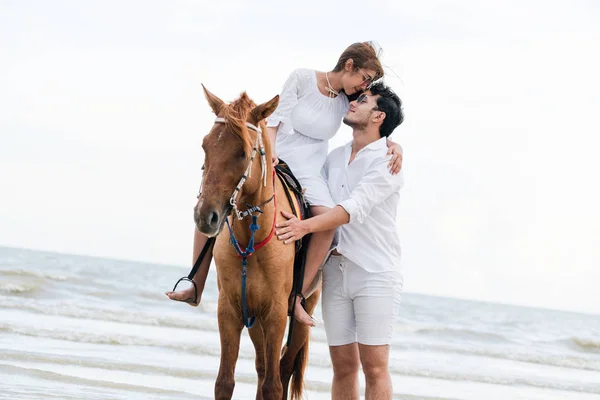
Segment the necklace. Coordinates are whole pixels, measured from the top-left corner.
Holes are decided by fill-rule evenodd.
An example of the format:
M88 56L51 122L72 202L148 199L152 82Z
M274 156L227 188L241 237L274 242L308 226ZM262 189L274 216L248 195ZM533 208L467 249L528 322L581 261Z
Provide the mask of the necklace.
M339 95L339 92L334 89L333 89L328 78L328 73L326 72L327 87L325 87L325 90L329 93L329 97L335 97Z

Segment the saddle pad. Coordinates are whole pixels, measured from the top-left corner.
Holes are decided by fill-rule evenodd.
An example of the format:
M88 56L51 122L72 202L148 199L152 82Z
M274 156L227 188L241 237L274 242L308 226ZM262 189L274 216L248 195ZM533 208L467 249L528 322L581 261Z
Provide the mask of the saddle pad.
M281 159L279 163L275 168L277 175L285 189L286 195L291 206L293 215L302 220L310 217L310 208L304 197L303 190L300 184L293 174L288 165Z

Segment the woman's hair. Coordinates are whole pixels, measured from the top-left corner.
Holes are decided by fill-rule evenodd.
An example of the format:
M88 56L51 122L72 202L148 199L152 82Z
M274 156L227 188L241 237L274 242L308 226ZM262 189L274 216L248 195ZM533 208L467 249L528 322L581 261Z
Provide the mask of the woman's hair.
M338 72L343 70L348 59L352 59L354 64L355 69L360 68L369 69L375 72L375 80L382 78L384 74L383 68L378 58L378 51L374 43L370 42L358 42L349 46L340 56L333 72Z

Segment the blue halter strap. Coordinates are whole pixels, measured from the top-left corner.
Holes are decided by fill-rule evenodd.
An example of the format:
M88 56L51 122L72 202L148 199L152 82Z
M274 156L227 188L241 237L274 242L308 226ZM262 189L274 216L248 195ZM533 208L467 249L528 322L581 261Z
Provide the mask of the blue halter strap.
M256 231L258 231L260 227L257 223L258 216L252 214L252 222L250 226L251 235L248 246L243 250L235 236L229 222L228 217L226 220L230 235L230 241L234 248L238 254L238 256L242 258L242 290L241 292L242 300L243 320L244 324L247 328L251 328L255 321L255 317L253 316L249 318L248 313L246 297L247 264L247 258L253 254L255 250L254 247L254 240Z

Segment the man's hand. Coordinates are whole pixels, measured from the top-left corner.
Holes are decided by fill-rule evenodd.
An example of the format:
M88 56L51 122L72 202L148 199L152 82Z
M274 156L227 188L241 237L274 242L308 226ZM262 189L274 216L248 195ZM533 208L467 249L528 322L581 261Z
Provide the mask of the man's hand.
M273 167L277 166L279 164L279 160L277 156L272 156L272 161Z
M403 156L402 155L403 151L401 146L397 143L393 142L388 139L387 141L388 149L387 155L393 155L388 165L390 169L390 173L394 175L400 172L402 165Z
M276 234L278 239L283 241L284 244L289 244L301 239L304 236L309 233L308 229L305 222L300 220L292 214L288 213L282 210L281 213L288 220L276 224Z

